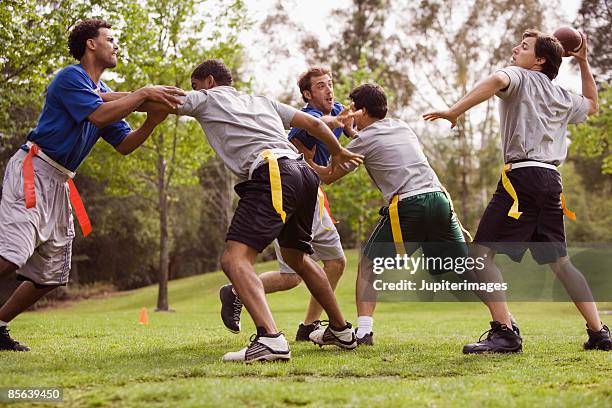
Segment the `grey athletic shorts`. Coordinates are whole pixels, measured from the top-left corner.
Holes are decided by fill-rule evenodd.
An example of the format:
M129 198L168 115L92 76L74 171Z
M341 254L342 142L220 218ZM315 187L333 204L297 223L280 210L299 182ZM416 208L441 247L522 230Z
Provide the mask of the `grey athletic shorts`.
M73 219L69 198L68 177L38 157L32 158L35 176L36 206L27 210L25 206L23 172L23 161L27 153L20 148L10 160L5 171L0 208L0 257L18 266L17 275L20 280L30 280L39 285L65 285L68 281L71 264L72 242L75 235Z
M324 261L344 258L344 254L338 232L327 210L323 207L322 218L321 220L320 200L317 200L312 227L312 239L311 244L313 248L314 252L311 257L315 262L320 260ZM280 247L278 240L274 240L274 247L279 265L279 269L281 273L296 273L283 259L280 251Z

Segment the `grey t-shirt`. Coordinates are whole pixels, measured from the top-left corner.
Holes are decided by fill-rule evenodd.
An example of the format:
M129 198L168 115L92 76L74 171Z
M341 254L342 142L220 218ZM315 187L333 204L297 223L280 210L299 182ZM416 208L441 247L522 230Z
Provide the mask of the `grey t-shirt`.
M240 92L229 86L218 86L207 90L189 91L184 99L184 103L178 107L177 114L191 116L199 121L211 146L227 167L243 181L249 178L253 170L259 165L263 163L262 152L270 148L279 157L296 158L300 156L296 148L288 141L285 129L290 129L290 124L297 110L292 107L263 96L257 96Z
M394 195L425 189L439 190L441 185L436 174L430 166L416 135L406 123L396 119L386 118L377 121L363 129L358 134L346 147L350 151L364 156L364 165L370 176L382 193L385 200L390 201ZM357 167L349 163L344 168L351 171Z
M508 163L512 161L529 159L557 165L561 164L567 156L567 127L569 123L574 124L584 122L587 117L589 106L587 99L583 96L574 94L556 85L543 73L514 66L510 66L499 70L509 77L510 83L507 89L496 94L501 99L499 103L500 125L504 162Z

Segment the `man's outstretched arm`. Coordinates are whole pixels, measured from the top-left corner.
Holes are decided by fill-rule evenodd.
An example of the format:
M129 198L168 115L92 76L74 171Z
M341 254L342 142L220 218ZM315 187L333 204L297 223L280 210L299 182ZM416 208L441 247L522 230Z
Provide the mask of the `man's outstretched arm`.
M168 114L167 112L159 111L151 111L147 113L147 117L143 124L137 129L129 133L119 145L114 149L123 155L127 155L131 153L144 143L151 134L157 125L165 120Z
M597 87L589 66L587 54L587 37L585 34L581 33L583 40L583 45L577 53L570 52L569 54L575 58L579 65L581 75L582 89L582 94L589 102L588 116L594 114L598 111L598 96Z
M499 91L509 86L510 80L508 76L501 72L497 72L480 81L464 96L448 110L435 111L424 114L423 118L428 121L432 121L438 119L445 119L451 122L451 128L455 127L457 122L457 118L473 107L487 100L493 96Z
M147 102L159 103L160 106L166 106L167 109L172 109L182 102L179 97L185 95L184 91L178 88L167 86L152 86L142 88L130 93L108 93L111 95L100 94L104 103L89 115L88 119L98 128L103 128L111 123L116 122L124 118Z
M158 101L146 100L141 103L134 111L141 112L149 112L154 111L159 112L176 113L176 109L177 103L181 105L182 101L179 97L185 95L184 91L178 95L177 94L177 99L173 99L171 104L165 103ZM111 92L101 93L100 96L104 102L109 102L116 101L129 96L133 94L138 91L132 92Z

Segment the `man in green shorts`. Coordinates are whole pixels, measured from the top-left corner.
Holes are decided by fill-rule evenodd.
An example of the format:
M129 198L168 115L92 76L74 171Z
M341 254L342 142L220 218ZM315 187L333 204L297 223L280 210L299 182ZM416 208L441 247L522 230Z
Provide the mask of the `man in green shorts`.
M364 164L370 176L390 205L381 209L381 217L366 244L360 261L356 292L358 319L357 340L359 344L373 345L373 315L376 304L376 294L372 287L373 263L376 258L393 258L404 253L409 256L422 246L424 259L467 256L467 248L461 227L441 184L423 152L417 137L407 124L397 119L387 118L387 100L383 88L374 84L365 84L354 89L350 95L353 105L355 123L360 133L345 147L350 151L364 156ZM325 184L332 183L354 170L357 165L349 164L336 168L331 174L329 168L310 163ZM310 338L316 343L324 343L323 330L312 332ZM431 267L429 273L438 274L448 271L438 267Z

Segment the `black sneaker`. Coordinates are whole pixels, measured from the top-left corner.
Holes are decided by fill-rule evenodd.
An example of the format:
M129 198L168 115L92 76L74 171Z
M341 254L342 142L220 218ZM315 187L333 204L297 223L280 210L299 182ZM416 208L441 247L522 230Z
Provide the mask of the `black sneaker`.
M366 334L362 337L361 338L356 336L356 341L359 346L362 345L372 346L374 345L373 336L373 332L369 332L371 333ZM357 329L355 329L355 334L357 333Z
M357 348L357 343L355 333L350 323L347 322L345 327L340 330L331 329L331 326L323 327L324 323L322 321L319 329L313 331L309 336L310 340L321 347L324 345L335 345L341 348L351 350Z
M314 331L320 328L321 320L317 320L312 323L307 325L303 324L305 323L300 323L298 330L296 334L295 341L299 342L300 341L310 341L309 335Z
M510 318L512 326L512 328L520 337L520 330L517 324L517 322L511 314Z
M30 348L26 346L21 344L10 337L9 330L5 325L0 328L0 351L15 351L26 352L30 351Z
M259 361L263 362L268 361L288 361L291 357L291 353L287 342L282 332L275 335L265 335L255 334L251 337L249 346L238 351L234 352L228 352L223 356L222 361L227 362L241 362L250 363Z
M463 347L463 353L467 354L478 353L513 353L522 352L522 339L516 330L511 329L497 321L490 321L491 329L481 335L477 343L468 344ZM487 334L486 340L482 340L483 334Z
M221 318L226 328L233 333L240 333L240 320L243 304L233 291L233 287L230 283L220 288L219 295L222 306L221 309Z
M587 324L587 333L589 337L588 341L583 344L585 350L592 350L594 349L608 351L612 350L612 341L610 332L609 328L605 325L603 325L602 329L598 331L593 331L589 329Z

